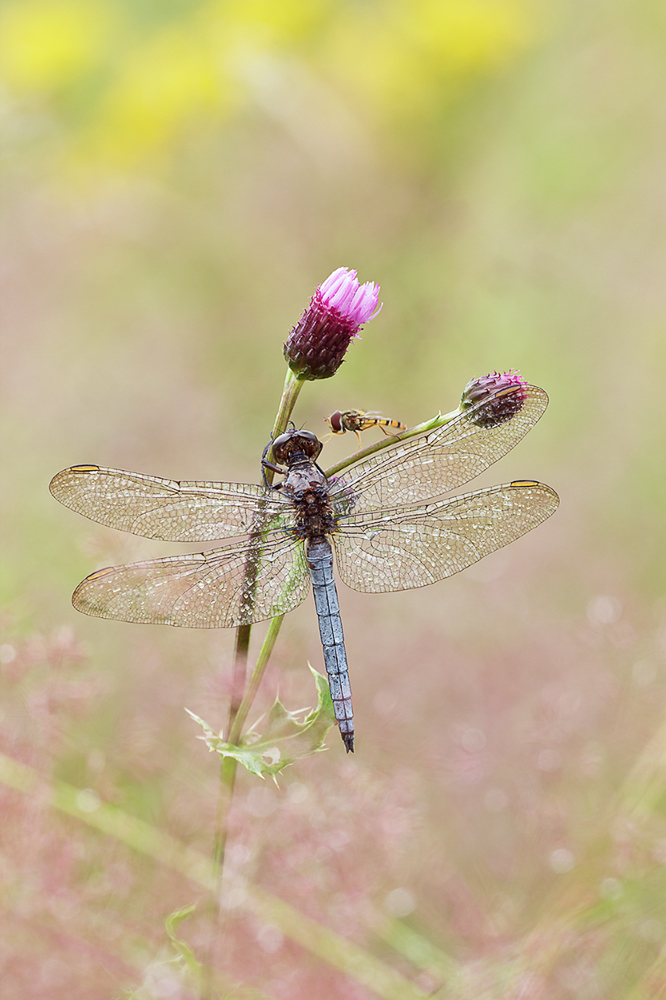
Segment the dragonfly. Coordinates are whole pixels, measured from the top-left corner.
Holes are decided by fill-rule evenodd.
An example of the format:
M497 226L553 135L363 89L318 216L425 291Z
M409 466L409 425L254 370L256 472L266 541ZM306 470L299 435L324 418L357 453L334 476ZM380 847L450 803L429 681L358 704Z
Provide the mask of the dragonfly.
M227 541L199 553L175 555L96 570L79 584L72 597L74 607L85 614L129 622L205 628L239 627L284 615L304 602L312 586L335 717L347 752L354 751L354 723L347 657L333 569L333 550L340 578L353 590L366 593L392 592L427 586L449 577L535 528L555 511L560 500L550 487L533 480L521 480L449 497L442 496L475 478L514 447L541 417L549 400L542 388L521 385L522 402L507 419L489 420L493 399L506 396L506 388L494 393L437 428L397 440L383 450L355 462L339 475L327 477L317 463L323 445L311 431L292 428L273 440L273 462L263 462L284 477L275 485L172 480L91 465L76 465L57 474L50 483L51 494L64 505L94 521L152 539L179 542Z
M406 425L399 421L388 418L374 411L351 410L336 411L325 419L333 434L340 435L350 431L355 433L359 443L359 448L361 443L360 432L378 426L386 434L396 433L406 430Z

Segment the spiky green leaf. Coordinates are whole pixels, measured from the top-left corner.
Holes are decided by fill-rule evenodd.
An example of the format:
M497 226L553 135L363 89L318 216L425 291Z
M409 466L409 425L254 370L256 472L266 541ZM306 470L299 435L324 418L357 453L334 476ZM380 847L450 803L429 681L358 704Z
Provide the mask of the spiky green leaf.
M187 709L188 713L204 730L203 738L211 751L217 752L220 756L234 758L250 772L264 778L267 774L275 779L278 773L289 765L324 749L324 740L328 731L335 723L334 710L327 679L311 667L317 690L317 706L309 711L302 722L299 718L305 710L290 713L277 698L266 717L262 734L257 729L261 719L244 735L238 745L230 744L223 739L221 734L216 734L206 722Z

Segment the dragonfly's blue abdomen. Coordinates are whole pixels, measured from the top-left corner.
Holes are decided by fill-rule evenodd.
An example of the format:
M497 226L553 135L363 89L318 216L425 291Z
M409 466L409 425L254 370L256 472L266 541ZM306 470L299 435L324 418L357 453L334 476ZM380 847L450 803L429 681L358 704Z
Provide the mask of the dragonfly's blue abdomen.
M323 648L324 657L335 714L343 741L348 752L354 750L354 731L351 692L342 624L333 573L333 558L330 544L324 536L317 536L309 540L307 555Z

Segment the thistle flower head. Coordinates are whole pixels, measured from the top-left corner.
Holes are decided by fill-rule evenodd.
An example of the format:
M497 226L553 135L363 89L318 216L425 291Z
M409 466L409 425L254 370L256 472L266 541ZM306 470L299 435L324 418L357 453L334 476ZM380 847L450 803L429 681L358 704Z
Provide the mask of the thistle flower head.
M527 397L526 389L527 383L517 370L512 369L504 373L495 372L483 377L470 380L463 391L459 407L463 411L481 404L469 418L476 424L483 427L493 427L513 417L522 407Z
M284 346L284 355L291 369L300 379L311 380L331 377L338 369L351 342L363 324L372 318L378 307L379 286L372 282L359 284L356 271L340 266L319 286L297 324L292 330Z

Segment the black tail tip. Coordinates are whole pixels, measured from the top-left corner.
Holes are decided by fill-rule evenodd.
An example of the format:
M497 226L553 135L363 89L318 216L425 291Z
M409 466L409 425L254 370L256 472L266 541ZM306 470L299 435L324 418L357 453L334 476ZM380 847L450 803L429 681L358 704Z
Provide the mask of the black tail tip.
M354 734L344 733L343 732L342 737L347 753L354 752Z

